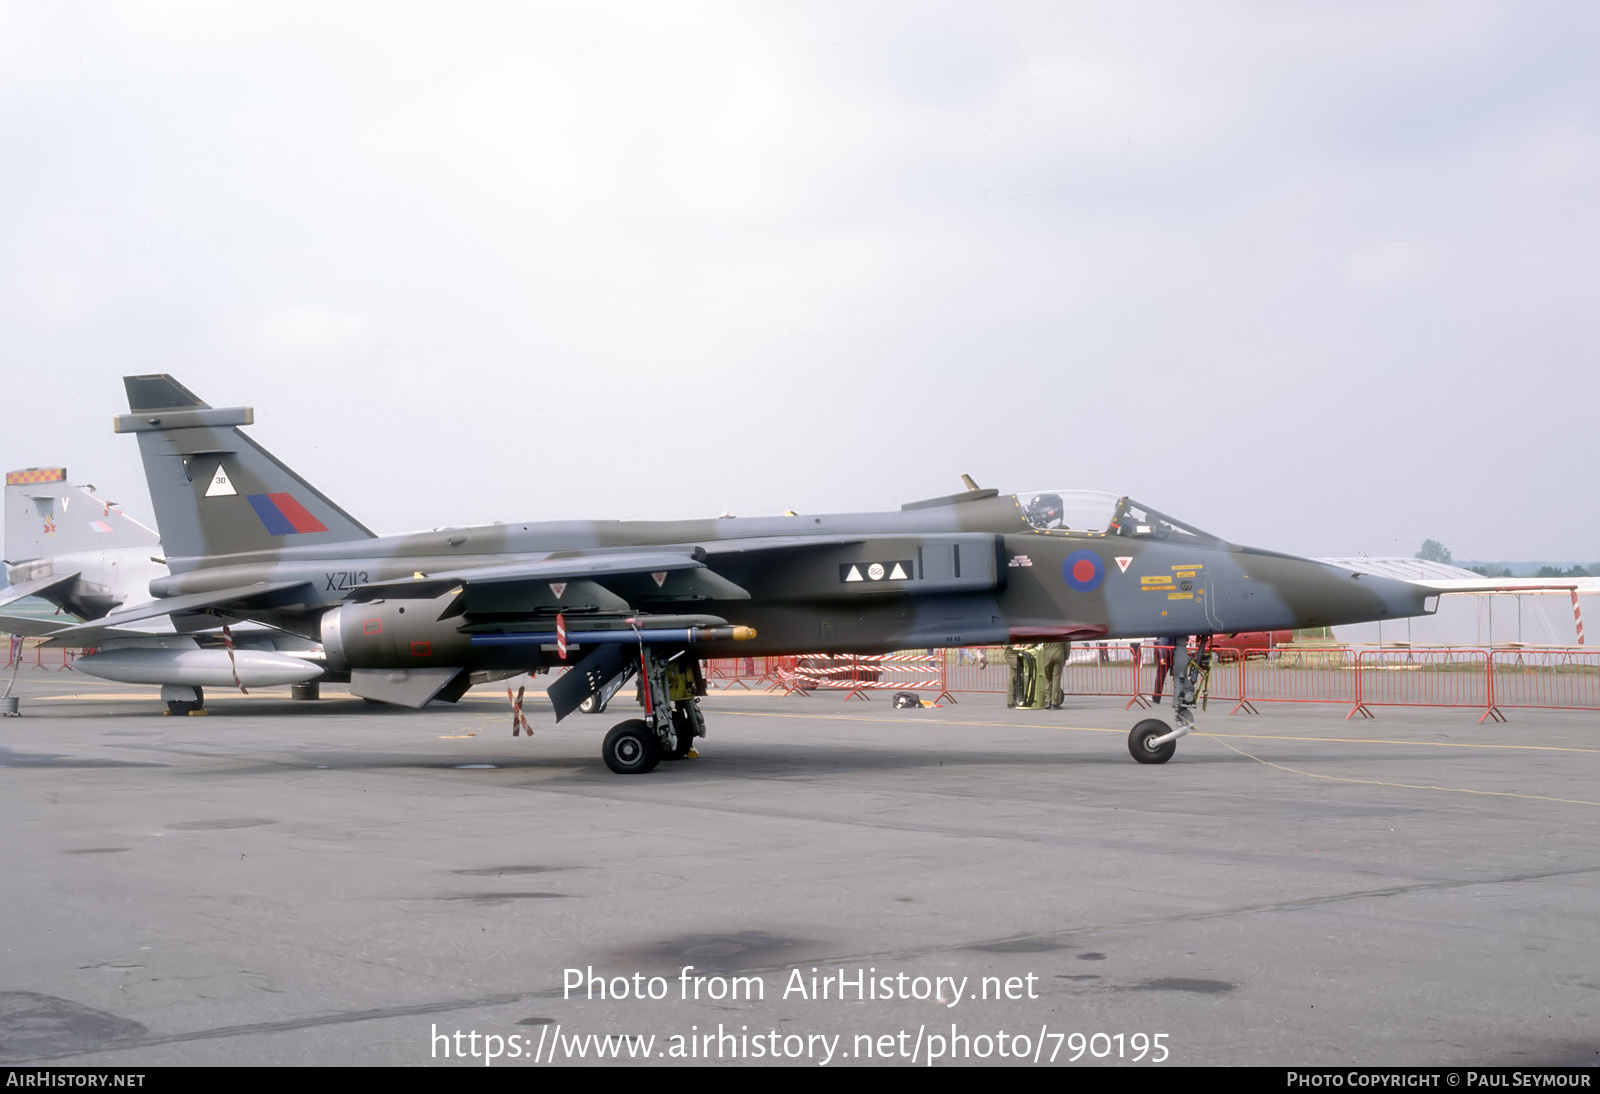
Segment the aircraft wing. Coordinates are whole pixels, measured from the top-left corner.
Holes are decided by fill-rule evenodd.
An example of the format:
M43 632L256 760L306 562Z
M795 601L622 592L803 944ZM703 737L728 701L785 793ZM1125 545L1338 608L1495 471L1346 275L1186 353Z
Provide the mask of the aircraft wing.
M355 602L386 598L432 598L460 587L461 594L445 614L517 611L532 607L587 606L616 609L662 601L750 598L745 589L712 571L695 554L669 551L621 551L517 562L429 574L425 577L363 585L348 597Z
M773 558L808 561L796 587L820 587L848 597L966 592L994 588L1003 579L994 559L994 537L986 533L912 534L903 535L775 536L641 549L602 549L558 557L509 561L485 566L468 567L358 586L344 598L350 603L386 599L435 599L460 590L440 616L502 617L563 611L624 611L704 601L749 600L750 592L739 583L740 573L767 566ZM118 611L101 619L49 632L52 643L84 642L140 620L212 610L249 619L252 614L305 605L314 586L303 580L287 580L163 598ZM910 561L924 552L964 561L948 573L923 572ZM887 581L862 578L880 554L886 561Z
M818 550L859 546L873 537L858 535L818 535L814 536L785 536L757 537L712 541L699 545L698 549L711 557L722 555L745 555L776 551L803 550Z
M296 594L311 588L307 581L284 581L272 583L265 582L232 589L162 598L109 614L101 619L60 629L51 633L52 642L81 642L92 637L102 637L107 633L127 634L122 625L152 618L214 608L261 609L296 603L303 599Z
M71 582L80 576L80 571L73 570L7 586L0 590L0 608L27 597L40 595L64 584Z
M141 644L160 643L181 640L185 637L177 634L171 629L151 629L122 626L105 626L98 620L80 624L65 624L58 621L0 613L0 634L12 634L47 640L43 644L86 648L121 641L131 641ZM69 628L72 632L69 641L58 643L51 641L58 635Z
M26 637L46 637L74 624L42 618L12 615L0 613L0 634L20 635Z
M1424 587L1438 593L1505 594L1540 591L1564 591L1581 589L1578 578L1532 578L1430 579L1410 579L1411 584Z
M846 598L980 591L996 587L1004 578L996 563L995 538L987 533L754 537L638 550L602 550L571 556L464 569L359 587L349 598L356 601L395 597L424 598L442 596L459 587L460 593L442 615L501 616L556 610L648 610L655 604L751 599L742 582L775 566L794 567L794 589L822 590ZM881 557L886 581L863 577ZM947 561L942 573L936 563L941 556Z

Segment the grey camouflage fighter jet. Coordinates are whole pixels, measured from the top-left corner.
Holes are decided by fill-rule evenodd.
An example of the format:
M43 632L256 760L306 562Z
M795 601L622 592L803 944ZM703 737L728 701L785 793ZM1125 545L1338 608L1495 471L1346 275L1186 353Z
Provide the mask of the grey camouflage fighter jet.
M125 378L131 413L117 417L116 430L137 436L170 574L151 582L153 601L53 635L53 642L91 642L97 626L168 615L179 629L217 626L218 618L254 621L322 642L325 670L348 678L357 696L414 707L460 697L478 676L570 666L547 690L559 721L625 674L637 674L643 716L616 724L603 741L603 760L617 773L636 773L685 755L705 729L697 699L706 692L698 659L751 654L874 653L916 648L1299 628L1427 614L1437 606L1433 590L1274 552L1234 545L1125 497L1050 490L1008 495L978 487L881 513L637 522L602 521L513 523L377 537L238 429L254 421L249 408L212 408L166 374ZM1141 721L1130 736L1130 753L1142 763L1164 763L1193 723L1195 676L1179 643L1173 728L1158 720Z

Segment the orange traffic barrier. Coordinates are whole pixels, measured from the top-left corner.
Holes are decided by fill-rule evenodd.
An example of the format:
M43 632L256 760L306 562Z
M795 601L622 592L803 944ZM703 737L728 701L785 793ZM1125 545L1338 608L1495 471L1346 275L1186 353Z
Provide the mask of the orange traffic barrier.
M1595 710L1600 709L1600 651L1583 648L1549 649L1524 649L1496 649L1491 653L1493 703L1496 708L1529 708Z
M1359 714L1372 718L1371 706L1462 707L1484 710L1479 723L1490 719L1505 721L1496 707L1488 649L1406 649L1365 650L1358 655L1356 672L1358 692L1348 718Z
M1246 650L1237 661L1237 699L1230 714L1257 713L1254 703L1332 703L1350 706L1359 705L1359 675L1356 671L1357 651L1346 647L1279 648Z
M1333 704L1348 707L1346 717L1375 717L1374 708L1391 706L1481 710L1480 721L1505 721L1502 708L1600 710L1600 652L1591 648L1410 648L1364 649L1338 646L1283 646L1214 652L1204 698L1233 703L1229 713L1258 713L1258 703ZM1011 685L1004 647L971 647L870 656L834 655L724 659L708 664L707 678L723 681L725 687L756 685L803 696L816 689L841 690L850 698L866 699L872 690L938 691L939 701L953 702L960 693L1008 694ZM1064 695L1126 697L1128 706L1148 706L1157 693L1158 657L1162 651L1148 643L1073 643L1062 679ZM1171 680L1164 679L1159 693L1171 695Z

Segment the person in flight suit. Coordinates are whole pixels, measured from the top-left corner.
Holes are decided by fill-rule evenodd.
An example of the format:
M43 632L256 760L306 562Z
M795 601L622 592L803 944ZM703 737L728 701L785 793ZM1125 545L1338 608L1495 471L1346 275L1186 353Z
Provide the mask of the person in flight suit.
M1039 658L1041 681L1038 691L1038 697L1044 709L1060 709L1064 700L1062 685L1063 672L1070 647L1070 643L1060 642L1046 642L1041 647Z
M1156 666L1156 678L1152 697L1153 702L1160 704L1166 679L1173 668L1176 644L1185 640L1184 636L1172 635L1156 637L1154 654Z

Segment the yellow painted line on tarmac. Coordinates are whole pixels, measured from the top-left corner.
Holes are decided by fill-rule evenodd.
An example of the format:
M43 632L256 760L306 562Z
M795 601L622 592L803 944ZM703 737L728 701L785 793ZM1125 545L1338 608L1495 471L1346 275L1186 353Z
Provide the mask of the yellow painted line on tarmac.
M1196 735L1245 740L1277 740L1343 744L1374 744L1455 748L1600 753L1600 748L1470 743L1310 737L1306 736L1227 734L1196 730ZM814 714L720 711L720 715L787 718L808 718L905 724L901 717L867 717L844 714ZM1022 723L954 720L940 720L940 725L989 726L1007 728L1036 728ZM1127 730L1043 723L1040 727L1055 730L1125 734Z
M906 724L904 717L868 717L845 714L816 714L726 711L718 711L719 716L734 716L809 719ZM1019 728L1018 723L1003 723L980 721L940 720L939 725L988 726L1006 728ZM1084 732L1124 733L1128 731L1093 727L1050 725L1054 729L1065 729Z
M1220 734L1207 731L1195 731L1213 737L1246 740L1280 740L1331 743L1362 743L1450 748L1459 748L1600 753L1600 749L1569 746L1544 746L1458 742L1396 741L1383 739L1329 738L1276 735Z
M1313 779L1365 785L1456 793L1483 796L1492 796L1570 804L1580 804L1600 807L1600 802L1580 799L1568 799L1549 796L1448 787L1431 784L1406 784L1382 780L1361 779L1315 773L1262 759L1234 746L1219 738L1219 742L1232 751L1267 767ZM1197 736L1214 736L1197 731Z
M1477 744L1465 741L1388 741L1382 737L1311 737L1269 733L1217 733L1198 728L1195 733L1232 741L1303 741L1312 744L1374 744L1427 749L1497 749L1503 752L1571 752L1600 753L1600 749L1580 749L1574 745ZM748 710L718 710L718 714L741 718L818 718L835 721L878 721L906 726L905 717L880 718L846 713L785 713ZM138 690L138 693L86 694L32 697L29 702L86 701L91 698L106 701L133 701L137 699L158 699L158 694ZM1036 728L1017 721L966 721L953 719L938 721L943 726L994 726L1001 729ZM274 699L288 702L288 694L262 691L244 696L228 692L206 695L206 704L223 699ZM1042 723L1043 728L1068 729L1074 733L1129 733L1124 729L1107 729L1100 726L1066 726ZM498 696L464 696L455 707L499 704ZM355 699L348 693L335 693L322 699ZM751 692L750 696L782 697L781 693ZM524 698L545 695L544 691L531 691ZM319 702L312 699L303 699L298 702Z
M1492 748L1581 752L1600 752L1596 749L1568 748L1553 746L1483 745L1443 742L1419 742L1286 736L1218 734L1197 730L1190 737L1212 737L1229 749L1264 766L1318 780L1406 789L1423 790L1595 806L1600 807L1600 802L1547 796L1440 786L1431 784L1412 784L1320 774L1266 760L1231 745L1225 738L1302 741L1320 743L1372 743L1408 746L1418 744L1449 748ZM722 712L750 717L802 718L807 717L844 721L905 723L903 719L836 715L811 715L753 712ZM970 721L941 721L941 725L988 726L1016 728L1019 724ZM1097 727L1049 725L1049 728L1085 732L1120 733L1124 731Z

